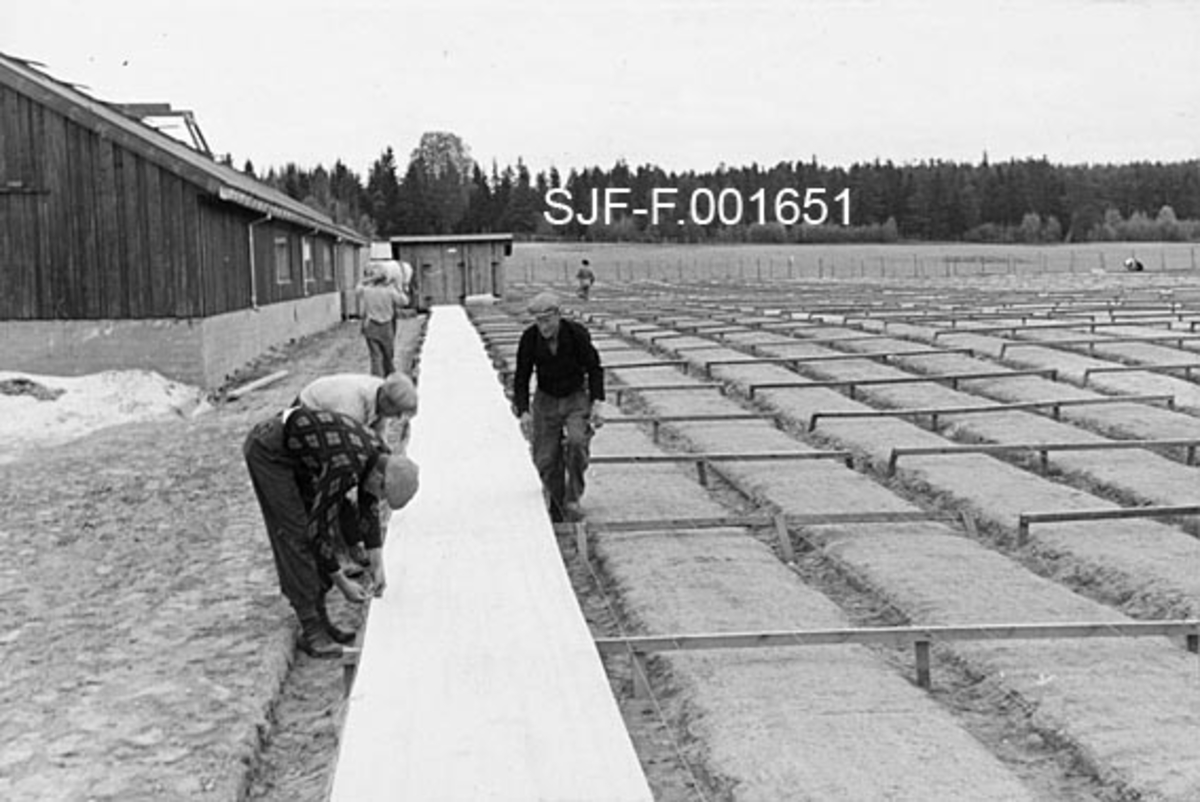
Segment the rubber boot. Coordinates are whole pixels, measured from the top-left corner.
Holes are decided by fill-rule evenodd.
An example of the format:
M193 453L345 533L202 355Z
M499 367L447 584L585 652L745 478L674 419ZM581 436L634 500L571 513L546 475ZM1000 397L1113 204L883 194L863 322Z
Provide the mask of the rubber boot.
M317 611L324 633L333 641L338 644L348 644L353 643L356 637L356 632L341 629L333 624L328 614L327 608L323 598L318 605Z
M326 631L320 616L316 613L301 619L301 631L296 645L310 657L318 659L335 659L343 656L342 646L332 640L330 636Z

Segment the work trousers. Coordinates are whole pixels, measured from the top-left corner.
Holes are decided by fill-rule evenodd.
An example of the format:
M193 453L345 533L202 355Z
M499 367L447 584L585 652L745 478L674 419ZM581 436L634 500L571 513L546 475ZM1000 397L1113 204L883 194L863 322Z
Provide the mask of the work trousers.
M561 512L565 503L580 501L585 489L585 473L589 464L591 438L594 432L590 422L591 403L587 391L581 390L560 399L540 391L535 392L531 406L533 431L532 446L533 459L549 502Z
M367 343L370 359L370 374L385 378L395 371L394 357L396 330L395 320L384 323L368 319L363 322L362 330Z
M308 510L293 462L284 450L283 420L277 415L254 426L244 443L243 452L254 490L261 508L273 554L281 590L302 622L315 621L319 607L332 584L328 565L318 557L316 545L308 536Z

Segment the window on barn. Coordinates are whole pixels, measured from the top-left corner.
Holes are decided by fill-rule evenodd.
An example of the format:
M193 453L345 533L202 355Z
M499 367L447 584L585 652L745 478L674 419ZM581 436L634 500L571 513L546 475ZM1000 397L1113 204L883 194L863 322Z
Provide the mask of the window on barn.
M318 240L321 266L321 273L323 281L332 282L334 279L334 262L333 249L330 243L324 240Z
M311 237L306 236L302 238L302 261L303 279L306 284L315 282L315 276L313 260L313 243Z
M288 284L292 282L292 270L289 245L287 236L276 236L274 242L274 259L276 284Z

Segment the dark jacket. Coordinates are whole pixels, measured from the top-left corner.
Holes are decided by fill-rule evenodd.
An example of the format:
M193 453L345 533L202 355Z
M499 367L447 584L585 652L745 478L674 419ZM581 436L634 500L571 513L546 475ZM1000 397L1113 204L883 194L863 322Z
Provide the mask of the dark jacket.
M542 337L535 324L528 327L523 333L518 345L513 402L514 411L519 415L530 409L530 380L536 369L538 391L557 397L566 397L586 386L592 402L604 400L604 376L599 355L592 344L590 335L584 325L563 318L559 324L557 352L552 354L547 341Z

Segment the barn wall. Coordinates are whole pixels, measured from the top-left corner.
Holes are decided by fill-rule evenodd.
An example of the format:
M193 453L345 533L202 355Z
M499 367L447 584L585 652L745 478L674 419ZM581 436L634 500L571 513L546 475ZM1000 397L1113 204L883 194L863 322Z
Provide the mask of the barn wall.
M89 321L0 321L0 369L52 375L84 375L107 370L138 369L153 370L169 378L209 388L219 387L233 371L275 346L330 328L341 321L341 302L336 292L318 296L200 319L103 320Z
M326 330L340 323L342 318L341 300L337 293L326 293L303 299L261 307L257 310L243 310L208 318L202 321L205 385L211 387L223 383L228 375L268 350L292 340Z
M217 199L203 187L11 88L0 84L0 266L0 320L85 320L195 318L251 307L250 226L263 215ZM273 218L255 225L258 305L297 300L338 290L334 236ZM291 283L278 283L274 277L275 237L285 238L292 269ZM306 252L312 267L304 269Z
M0 295L0 319L79 319L189 317L203 313L200 253L199 188L90 129L9 88L0 85L0 139L5 143L0 168L0 186L18 185L21 191L3 195L5 232L0 237L0 257L9 268L9 291Z

